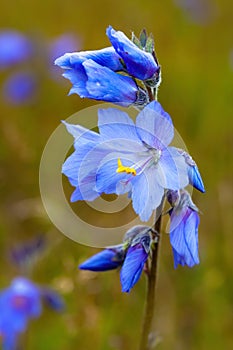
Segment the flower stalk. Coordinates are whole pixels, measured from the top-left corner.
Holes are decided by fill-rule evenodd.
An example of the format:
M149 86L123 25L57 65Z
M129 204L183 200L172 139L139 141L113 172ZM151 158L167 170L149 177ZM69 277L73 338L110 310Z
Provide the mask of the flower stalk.
M158 277L158 271L159 251L161 243L162 214L161 213L159 217L156 221L154 226L155 238L156 238L152 252L151 261L147 275L147 287L145 307L144 312L144 316L142 326L141 336L139 346L139 350L150 350L151 346L150 339L150 335L152 327L153 317L154 316L155 304L156 288ZM163 208L164 204L164 197L161 203L157 210L162 213L162 208Z

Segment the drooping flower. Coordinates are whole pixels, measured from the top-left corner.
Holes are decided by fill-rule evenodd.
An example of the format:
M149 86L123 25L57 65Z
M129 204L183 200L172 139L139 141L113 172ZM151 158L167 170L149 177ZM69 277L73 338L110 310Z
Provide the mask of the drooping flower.
M200 218L199 220L198 209L192 200L189 193L185 190L181 190L179 194L179 192L168 191L167 197L169 202L173 207L170 211L170 241L172 246L174 259L174 265L176 269L179 264L183 266L186 265L192 268L194 265L199 263L198 242L198 229Z
M117 246L109 247L98 253L82 263L79 268L83 270L97 271L95 272L112 270L122 266L120 274L121 285L122 287L122 292L129 292L138 281L142 273L145 263L149 257L152 241L151 228L147 226L139 225L133 227L126 232L123 243Z
M125 255L125 250L124 250L122 245L118 245L120 246L110 247L96 254L84 262L80 265L79 264L79 268L83 270L100 271L106 271L118 268L123 263Z
M33 51L32 44L30 40L26 36L19 32L14 30L4 30L0 32L0 69L5 69L11 66L24 61L28 59L31 55Z
M13 280L11 285L0 293L0 339L2 342L3 350L16 350L17 346L17 340L19 335L26 330L28 322L30 319L39 317L42 311L42 300L46 294L43 289L39 287L29 280L23 277L18 277ZM57 301L59 296L54 292L54 299L56 294Z
M67 129L75 138L75 151L64 163L62 171L76 188L71 198L72 201L83 200L92 201L103 193L112 193L121 194L130 192L132 200L133 208L143 221L147 221L154 210L160 205L165 189L177 190L185 187L188 183L188 176L187 165L184 158L176 148L168 146L173 139L174 129L170 116L164 111L158 102L154 101L149 104L138 114L135 125L132 119L125 112L112 108L99 111L99 118L98 122L99 134L78 126L67 125Z
M126 71L131 75L136 78L140 80L144 80L153 79L156 73L160 72L160 67L151 53L145 51L137 47L124 33L120 31L115 31L110 25L106 31L108 37L115 50L122 59L126 67Z
M141 233L135 236L130 245L125 258L120 274L121 283L122 287L122 292L129 292L138 281L142 273L145 264L149 256L152 241L151 236L149 232L148 227L144 227Z
M183 156L188 166L188 170L189 182L192 186L200 191L200 192L205 193L205 189L203 181L196 163L188 153L183 150L180 149L180 152Z

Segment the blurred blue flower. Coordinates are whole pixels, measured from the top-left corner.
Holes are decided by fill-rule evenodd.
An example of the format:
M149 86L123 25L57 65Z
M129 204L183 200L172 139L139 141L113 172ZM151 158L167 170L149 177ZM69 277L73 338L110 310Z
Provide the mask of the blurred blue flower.
M34 101L36 95L37 89L37 81L36 77L33 73L29 72L16 72L9 76L4 83L2 88L3 90L3 95L6 101L12 104L16 105L28 103Z
M98 271L106 271L115 269L121 266L120 279L121 280L122 292L129 292L138 281L142 273L145 263L149 257L152 241L151 228L147 226L139 225L133 227L126 232L123 243L117 246L109 247L98 253L93 256L79 265L79 268L83 270Z
M83 270L100 271L106 271L118 268L123 262L124 260L125 252L122 245L118 245L120 246L110 247L96 254L90 258L80 265L79 264L79 268Z
M84 200L92 201L103 193L114 193L118 194L129 193L132 199L133 208L143 221L147 221L154 210L160 205L165 189L177 190L185 187L189 183L187 165L184 158L176 148L168 146L173 139L174 129L170 116L164 111L159 103L155 101L149 104L138 114L135 125L132 119L125 112L112 108L99 110L99 116L98 120L99 134L88 130L80 126L66 124L68 130L75 138L74 146L76 151L65 161L61 171L68 177L71 184L77 188L72 195L71 201Z
M136 78L142 80L153 79L156 73L160 71L160 67L151 53L145 51L139 48L129 39L128 39L124 33L120 31L115 31L110 25L107 29L106 33L109 39L115 50L119 55L122 59L126 67L126 71L131 75Z
M184 190L179 191L181 192L172 193L168 193L167 199L173 207L169 212L170 216L170 242L172 246L174 259L174 265L176 269L179 264L183 266L186 265L192 268L195 264L199 264L198 243L198 229L200 218L199 220L198 209L192 201L190 194Z
M53 63L55 59L59 56L63 55L67 52L71 52L75 50L80 44L78 39L74 34L70 33L66 33L59 36L55 39L50 42L48 47L49 53L49 58L51 63Z
M0 296L0 339L2 340L3 350L16 350L17 346L17 340L19 335L26 330L28 322L30 319L39 317L42 311L42 300L43 296L42 289L29 280L23 277L19 277L14 279L9 287L1 291ZM58 298L57 293L56 296Z
M11 66L24 61L31 57L33 50L32 42L25 36L19 32L14 30L2 30L0 33L0 69L5 69Z
M66 68L63 76L71 81L73 85L69 94L77 93L81 98L87 98L109 102L116 103L126 107L132 104L143 105L148 102L148 99L146 91L138 87L135 81L130 77L118 74L114 72L110 69L97 63L91 59L86 60L76 64L75 68ZM67 57L64 57L65 62L60 62L59 58L55 63L64 67L67 62Z

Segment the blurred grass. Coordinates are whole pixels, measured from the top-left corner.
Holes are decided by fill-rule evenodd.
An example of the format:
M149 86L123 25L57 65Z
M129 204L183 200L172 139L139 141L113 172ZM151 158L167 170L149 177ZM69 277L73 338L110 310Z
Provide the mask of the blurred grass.
M70 0L66 2L50 0L46 3L39 1L19 0L13 4L4 0L1 4L1 29L13 28L42 39L51 39L65 32L72 32L82 39L84 49L100 48L109 45L104 31L109 24L127 34L132 30L137 34L145 27L154 34L157 53L162 66L163 82L160 89L159 98L165 109L172 115L175 125L198 164L208 192L204 195L194 192L194 199L202 212L200 230L200 248L201 264L192 270L181 268L174 270L168 236L164 235L161 253L160 271L155 326L163 341L157 346L159 350L233 349L232 321L233 315L232 249L233 245L232 214L232 143L233 71L232 52L233 46L232 1L204 1L210 16L204 22L194 21L191 10L184 9L171 0L146 2L128 0L123 3L104 0L84 2ZM99 275L76 270L78 264L97 250L82 246L62 236L49 221L41 204L38 181L38 171L41 154L48 138L61 121L82 108L92 105L92 101L81 100L78 96L66 97L70 84L62 80L56 82L49 78L47 64L39 65L44 59L44 52L38 52L38 62L32 62L32 68L41 70L40 91L36 103L26 106L10 106L1 98L0 114L1 138L0 155L1 159L0 180L1 201L0 206L0 286L6 286L19 271L8 263L7 252L13 244L43 231L48 238L50 246L33 270L32 278L39 283L50 284L64 295L67 302L66 312L60 316L48 311L30 325L26 340L27 349L50 350L96 349L101 350L129 350L137 348L145 290L144 275L129 296L120 292L119 274L115 271ZM0 72L0 82L5 79L6 74Z

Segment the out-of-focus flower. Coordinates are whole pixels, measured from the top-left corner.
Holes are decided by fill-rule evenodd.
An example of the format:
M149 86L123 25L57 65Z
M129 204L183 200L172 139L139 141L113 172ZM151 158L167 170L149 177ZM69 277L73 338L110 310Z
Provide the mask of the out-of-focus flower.
M73 33L65 33L52 40L49 44L48 51L51 64L53 64L54 60L59 56L63 55L67 52L70 52L76 49L80 46L79 40L77 38Z
M44 254L41 253L43 253L46 247L46 242L45 235L39 234L41 235L37 235L31 239L23 242L18 243L18 244L13 246L13 247L10 251L10 259L15 265L23 270L29 268L31 268L38 258Z
M0 32L0 69L5 69L11 66L24 61L31 57L33 50L32 42L25 36L18 31L10 30L4 30Z
M37 81L36 77L33 73L29 72L23 72L25 71L21 72L17 72L10 75L5 81L2 88L3 90L3 95L6 101L12 104L16 105L28 103L34 101L36 95L37 89Z
M199 263L198 244L198 229L200 218L199 220L198 209L193 202L189 193L185 190L181 190L180 193L176 192L168 191L167 197L172 207L169 213L170 215L170 241L172 246L174 259L174 263L175 269L179 264L183 266L186 265L192 268L194 265Z
M16 350L17 346L17 340L19 335L26 330L28 322L30 319L39 317L42 311L42 300L44 296L43 288L41 288L29 280L23 277L18 277L13 280L11 285L7 288L1 291L0 296L0 331L1 339L3 346L3 350ZM54 292L54 293L58 299L60 297Z
M164 111L159 103L155 101L147 106L138 114L135 125L133 121L125 112L112 108L99 111L98 125L99 129L99 134L88 130L80 126L67 124L67 129L75 138L74 146L76 151L64 162L62 171L76 189L72 195L71 201L83 200L92 201L102 193L112 193L121 194L129 192L132 199L133 208L143 221L147 221L154 210L160 205L165 189L177 190L185 187L189 183L187 165L184 158L176 148L168 146L173 139L174 129L170 116Z
M122 265L120 276L122 292L129 292L138 281L142 273L145 263L149 257L152 241L151 228L147 226L139 225L133 227L126 232L123 244L107 248L91 257L80 265L79 268L83 270L100 271L106 271L116 269Z

